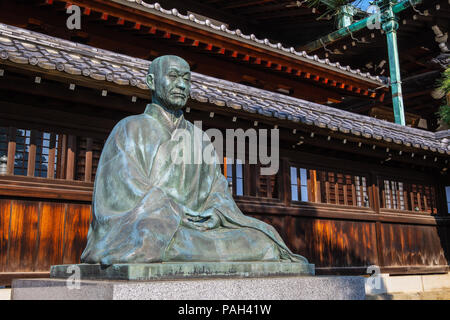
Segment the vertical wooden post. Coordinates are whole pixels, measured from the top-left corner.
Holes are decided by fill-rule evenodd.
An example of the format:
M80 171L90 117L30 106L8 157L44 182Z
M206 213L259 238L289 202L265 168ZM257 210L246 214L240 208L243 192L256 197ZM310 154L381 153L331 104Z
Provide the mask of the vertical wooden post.
M49 179L53 179L55 176L55 164L56 144L56 136L55 132L50 134L49 151L48 158L47 177Z
M33 130L32 129L30 136L30 142L28 154L27 175L28 176L34 176L35 174L36 154L36 148L37 138L39 133L37 131Z
M223 175L226 177L224 178L228 178L227 175L227 159L226 157L222 158L224 159L223 168Z
M335 200L335 204L339 205L340 204L339 197L339 190L338 177L338 173L336 172L334 172L334 184Z
M256 191L256 197L261 197L262 195L260 194L261 190L260 171L260 165L259 163L255 165L255 173L256 183L255 187Z
M308 201L313 202L318 202L317 199L318 190L317 189L317 183L316 170L309 170L310 179L312 183L311 184L311 199Z
M360 187L360 195L362 207L365 207L364 189L364 187L361 182L359 189Z
M326 203L330 203L330 183L327 179L327 181L325 181L325 185L326 199Z
M413 211L415 211L415 206L414 193L412 192L412 188L410 189L410 193L411 209Z
M267 192L267 198L272 198L272 181L271 176L267 175L265 177L267 189L266 188Z
M290 187L290 167L288 159L282 158L280 162L281 176L281 191L280 198L284 203L284 204L287 208L290 204L290 199L289 195Z
M74 180L75 164L76 144L76 136L70 135L68 136L67 155L67 161L66 176L66 180Z
M378 179L375 173L371 171L370 178L371 184L370 191L368 191L372 193L373 203L373 208L376 213L380 214L380 184L381 179ZM380 266L384 266L383 248L382 227L383 227L381 221L377 220L375 223L376 239L376 245L378 265ZM384 190L383 193L384 194Z
M343 193L344 201L344 205L348 205L348 199L347 190L347 186L345 183L343 186Z
M404 208L406 210L411 210L408 206L409 201L408 200L408 196L407 191L403 191Z
M418 205L419 211L423 211L421 200L421 193L419 192L419 188L417 188L418 191L416 196L417 198Z
M317 179L317 172L318 171L314 170L314 174L316 181L316 197L315 202L321 203L322 201L322 188L320 179Z
M91 182L92 178L92 155L93 155L92 151L93 143L93 139L91 138L87 138L86 141L86 145L85 164L85 182Z
M358 203L356 194L356 190L355 181L352 181L351 189L352 195L353 206L358 206ZM359 177L358 178L359 180Z
M66 170L67 154L67 136L68 135L64 134L60 136L59 150L58 153L58 178L63 179L65 178Z
M7 170L7 174L9 175L13 175L14 173L15 160L16 146L16 141L17 129L13 127L9 127L8 138L8 149Z

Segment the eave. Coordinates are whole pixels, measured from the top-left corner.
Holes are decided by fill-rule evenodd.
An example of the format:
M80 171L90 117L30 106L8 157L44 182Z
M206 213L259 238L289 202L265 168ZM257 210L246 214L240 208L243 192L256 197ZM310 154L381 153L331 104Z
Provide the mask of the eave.
M71 3L80 6L84 15L96 16L100 20L115 24L129 30L150 34L167 40L176 45L194 48L215 56L220 56L253 66L260 69L275 72L330 88L330 89L376 99L382 100L387 89L383 88L384 84L383 79L341 65L337 63L332 63L327 59L320 59L316 56L310 56L303 52L298 52L293 48L285 48L279 43L271 43L266 39L262 40L256 39L254 35L244 35L238 30L229 30L223 25L218 27L207 21L201 21L192 16L180 15L176 9L166 10L157 5L148 4L142 1L75 0L69 2L65 0L45 0L48 5L59 5L64 4L67 8Z

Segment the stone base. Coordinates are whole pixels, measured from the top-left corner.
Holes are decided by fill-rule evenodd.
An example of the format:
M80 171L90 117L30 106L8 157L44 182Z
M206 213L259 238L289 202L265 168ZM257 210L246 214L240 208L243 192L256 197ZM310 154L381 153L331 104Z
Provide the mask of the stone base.
M75 270L79 271L80 279L85 280L152 280L198 278L246 277L287 276L293 276L314 275L314 264L271 262L189 262L187 263L162 263L140 264L116 264L106 267L96 264L57 265L51 266L50 275L51 278L66 278L71 277Z
M12 300L163 300L297 300L365 300L364 278L356 276L338 276L334 277L328 276L300 276L294 277L286 276L284 277L237 278L207 279L197 279L145 281L104 281L82 280L77 283L67 279L17 279L12 282Z

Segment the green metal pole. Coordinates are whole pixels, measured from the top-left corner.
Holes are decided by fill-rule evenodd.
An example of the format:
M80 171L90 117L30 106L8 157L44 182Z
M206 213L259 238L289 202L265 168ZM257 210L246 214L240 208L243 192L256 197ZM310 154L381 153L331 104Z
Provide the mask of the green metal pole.
M391 5L390 5L384 10L382 28L386 32L389 62L391 86L391 90L395 123L405 125L404 106L402 92L399 57L398 54L397 37L398 21Z
M325 45L327 45L339 40L348 36L352 33L356 32L368 26L375 26L377 19L377 15L374 14L364 19L358 21L345 28L342 28L331 33L307 44L301 47L300 50L304 50L308 53L312 52L321 48ZM392 6L393 13L398 13L408 8L412 5L417 5L423 2L425 0L404 0Z

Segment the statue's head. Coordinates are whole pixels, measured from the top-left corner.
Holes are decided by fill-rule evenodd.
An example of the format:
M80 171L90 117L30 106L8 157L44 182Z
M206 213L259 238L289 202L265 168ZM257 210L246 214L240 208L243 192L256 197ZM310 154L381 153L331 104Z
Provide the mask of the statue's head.
M151 64L146 79L147 84L152 92L152 102L162 106L170 110L178 110L184 107L188 99L190 90L190 68L188 63L183 59L177 56L169 55L156 58Z

